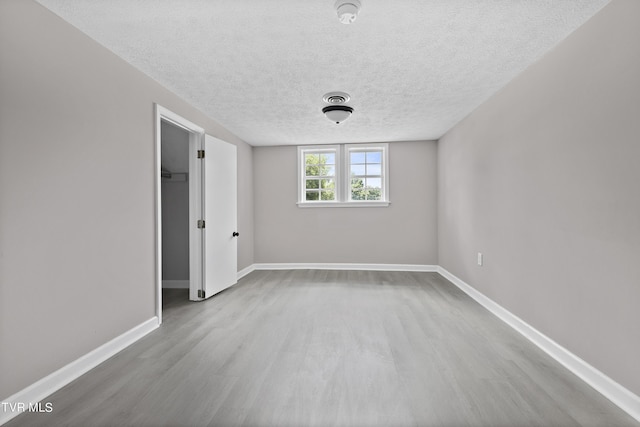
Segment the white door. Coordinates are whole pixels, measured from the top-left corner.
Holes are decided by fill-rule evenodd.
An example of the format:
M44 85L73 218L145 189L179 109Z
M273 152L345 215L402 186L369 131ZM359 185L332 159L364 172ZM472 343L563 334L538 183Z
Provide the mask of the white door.
M221 291L237 283L237 150L236 146L205 134L204 151L204 157L202 165L202 203L204 224L203 235L203 278L204 298L208 298Z

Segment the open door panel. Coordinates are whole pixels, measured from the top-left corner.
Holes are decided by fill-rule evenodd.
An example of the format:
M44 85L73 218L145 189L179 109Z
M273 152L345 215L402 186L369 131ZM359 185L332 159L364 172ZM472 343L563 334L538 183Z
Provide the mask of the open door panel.
M207 135L204 142L204 155L202 167L202 200L204 225L203 232L203 276L204 298L208 298L237 283L237 150L236 146Z

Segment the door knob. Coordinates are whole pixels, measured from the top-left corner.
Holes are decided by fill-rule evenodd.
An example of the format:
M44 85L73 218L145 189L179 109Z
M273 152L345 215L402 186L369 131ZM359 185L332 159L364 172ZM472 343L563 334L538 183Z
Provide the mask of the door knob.
M232 235L234 237L238 237L239 235L239 233L234 231Z

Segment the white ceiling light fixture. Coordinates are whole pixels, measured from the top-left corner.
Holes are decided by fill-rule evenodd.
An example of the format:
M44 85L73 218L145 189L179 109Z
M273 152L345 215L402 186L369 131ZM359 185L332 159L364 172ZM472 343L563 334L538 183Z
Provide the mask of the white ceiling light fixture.
M343 92L331 92L323 95L323 100L330 105L323 108L322 111L329 120L337 124L339 124L349 118L353 112L353 108L343 104L350 100L350 95Z
M339 21L344 24L349 24L353 23L356 19L359 11L361 7L361 2L358 0L337 0L334 6L336 10Z
M348 119L351 115L353 111L353 108L348 106L342 105L336 105L324 107L322 111L329 120L338 124Z

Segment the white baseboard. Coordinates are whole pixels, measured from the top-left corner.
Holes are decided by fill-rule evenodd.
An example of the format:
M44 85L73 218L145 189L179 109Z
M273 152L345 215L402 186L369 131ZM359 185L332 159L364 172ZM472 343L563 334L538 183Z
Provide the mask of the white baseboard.
M237 280L239 280L241 279L255 270L255 264L251 264L251 265L237 272Z
M537 346L600 393L634 418L640 422L640 397L636 395L612 379L534 328L530 325L443 268L438 266L437 272L455 285L488 310Z
M14 404L23 403L27 406L39 402L122 350L140 339L155 329L159 327L158 317L153 317L72 362L2 401ZM0 426L23 412L5 412L0 409Z
M185 289L189 289L190 285L190 281L188 280L162 280L162 288L170 288Z
M257 263L253 264L254 270L298 270L302 269L315 270L357 270L380 271L404 271L427 272L437 272L437 266L433 265L397 264L375 264L353 263Z

